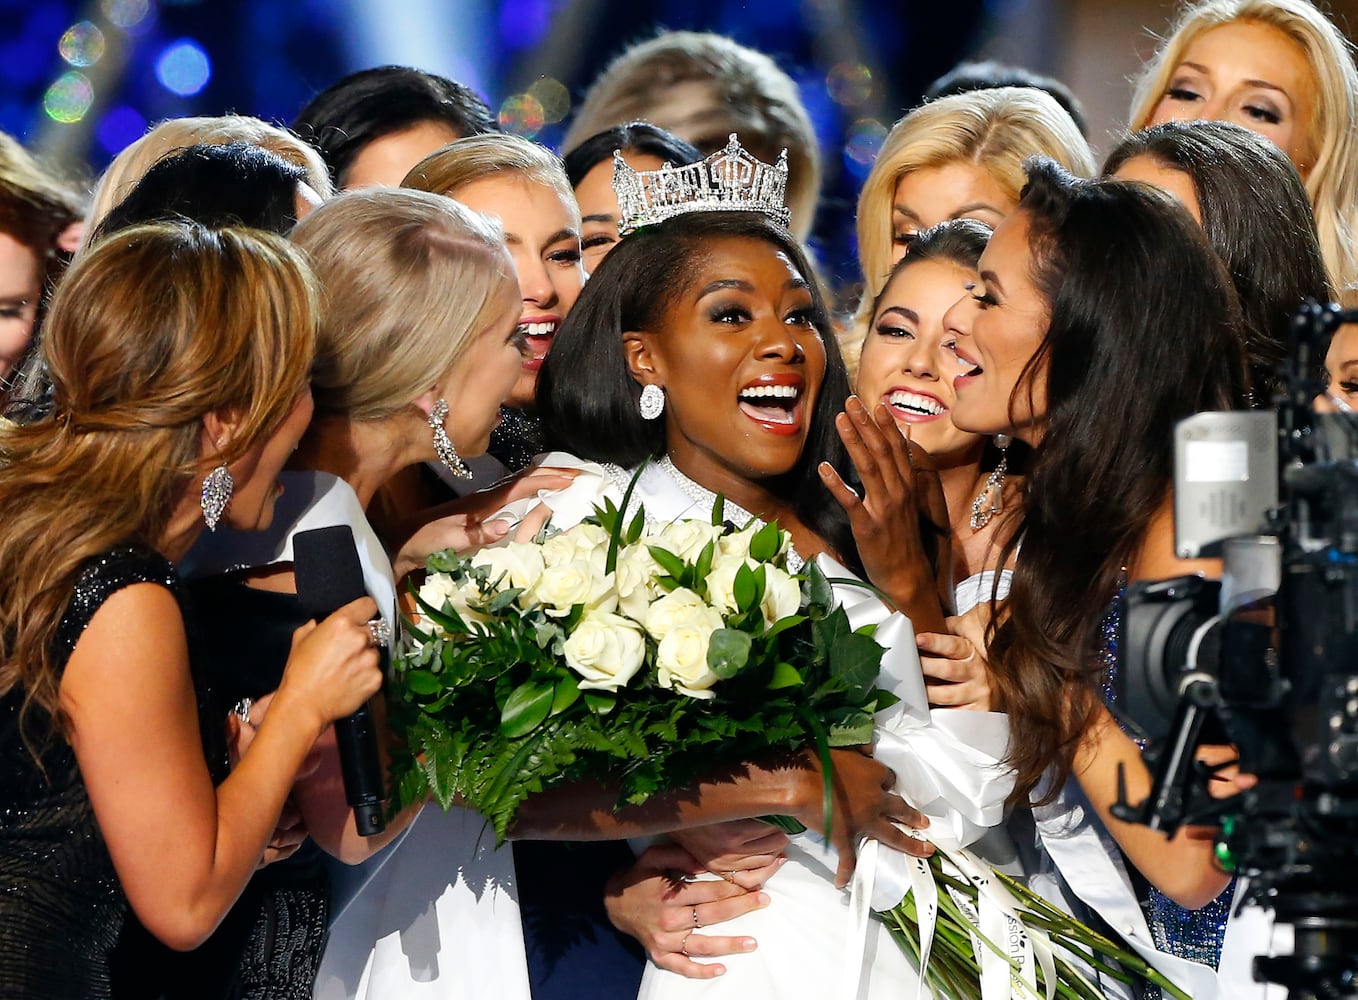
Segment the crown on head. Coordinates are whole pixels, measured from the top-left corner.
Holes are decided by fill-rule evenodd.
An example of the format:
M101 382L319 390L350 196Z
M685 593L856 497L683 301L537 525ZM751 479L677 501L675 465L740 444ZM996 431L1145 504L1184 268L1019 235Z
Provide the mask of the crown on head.
M619 150L614 153L613 187L620 206L619 233L624 236L643 226L654 224L682 214L712 211L754 211L770 216L786 227L790 221L790 212L785 205L788 170L786 148L782 151L776 164L771 166L759 160L742 148L735 133L731 133L727 145L700 162L676 168L667 163L658 170L638 172L625 162Z

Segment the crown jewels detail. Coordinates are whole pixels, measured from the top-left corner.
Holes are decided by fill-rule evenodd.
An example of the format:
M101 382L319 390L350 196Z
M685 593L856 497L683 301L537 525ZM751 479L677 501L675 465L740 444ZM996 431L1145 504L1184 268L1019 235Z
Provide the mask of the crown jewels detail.
M658 223L682 214L715 211L755 211L769 216L786 226L790 223L790 213L785 204L788 169L786 148L782 151L775 165L771 166L757 159L741 147L736 134L732 132L725 147L700 162L680 167L666 164L658 170L638 172L625 162L619 150L614 153L613 187L620 206L619 233L624 236L641 227Z

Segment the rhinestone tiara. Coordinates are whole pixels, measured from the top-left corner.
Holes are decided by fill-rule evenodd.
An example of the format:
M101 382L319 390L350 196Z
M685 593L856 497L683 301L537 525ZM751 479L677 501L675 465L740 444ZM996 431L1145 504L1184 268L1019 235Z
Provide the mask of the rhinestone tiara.
M787 150L783 149L776 164L771 166L759 160L742 148L735 133L731 133L726 146L698 163L677 167L667 163L658 170L638 172L625 162L620 151L615 151L613 185L620 209L619 234L626 235L641 227L658 223L682 214L715 211L755 211L769 216L786 226L790 223L790 211L784 206L788 173Z

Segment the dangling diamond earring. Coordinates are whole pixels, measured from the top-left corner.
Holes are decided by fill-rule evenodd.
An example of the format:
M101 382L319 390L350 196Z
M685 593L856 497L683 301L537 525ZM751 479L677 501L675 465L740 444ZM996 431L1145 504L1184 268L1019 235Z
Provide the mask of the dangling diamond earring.
M1012 440L1009 435L998 434L994 436L994 445L1002 451L1000 461L988 476L982 491L974 500L971 507L970 526L971 530L978 530L986 526L994 515L999 514L1004 506L1002 493L1007 471L1007 450Z
M204 479L201 490L200 503L205 524L209 530L214 531L222 516L230 500L234 487L234 480L224 461L223 464L210 471Z
M656 420L663 412L665 405L665 395L660 386L653 384L647 384L642 388L639 400L639 412L644 420Z
M450 409L445 398L438 398L428 416L428 422L432 430L434 447L439 460L454 476L464 479L473 479L473 474L462 461L446 431L444 424Z

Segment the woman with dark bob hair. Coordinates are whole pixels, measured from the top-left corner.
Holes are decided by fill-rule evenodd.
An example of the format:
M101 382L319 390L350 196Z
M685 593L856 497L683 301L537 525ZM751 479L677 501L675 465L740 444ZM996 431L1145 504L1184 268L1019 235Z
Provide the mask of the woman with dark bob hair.
M1255 133L1228 122L1194 120L1163 123L1125 137L1113 151L1103 167L1103 177L1149 182L1176 197L1200 223L1231 278L1240 303L1253 404L1269 406L1280 385L1280 367L1287 357L1290 318L1305 300L1329 301L1333 296L1309 198L1297 169L1277 146Z
M1247 390L1239 312L1228 276L1193 220L1175 201L1144 184L1075 180L1049 160L1033 161L1018 211L998 226L980 262L981 283L949 311L944 323L957 335L956 356L971 369L958 378L953 420L970 432L1009 434L1031 445L1020 526L1007 548L1019 552L1009 598L986 632L989 681L998 707L1011 715L1010 763L1017 773L1016 794L1032 801L1041 840L1074 892L1137 945L1172 953L1154 959L1174 980L1198 985L1214 977L1228 905L1213 928L1149 927L1124 875L1100 843L1099 825L1112 835L1122 854L1166 898L1193 909L1213 903L1230 881L1212 862L1212 841L1181 832L1173 838L1112 818L1120 766L1126 769L1128 799L1139 802L1149 790L1149 774L1137 745L1119 727L1103 701L1117 666L1109 638L1115 633L1120 593L1127 582L1200 572L1219 575L1219 562L1179 560L1173 546L1173 427L1196 411L1239 409ZM1095 808L1096 820L1077 804L1082 797Z

